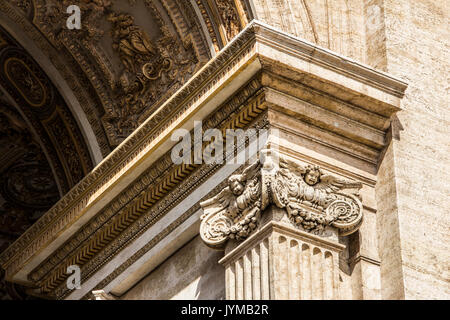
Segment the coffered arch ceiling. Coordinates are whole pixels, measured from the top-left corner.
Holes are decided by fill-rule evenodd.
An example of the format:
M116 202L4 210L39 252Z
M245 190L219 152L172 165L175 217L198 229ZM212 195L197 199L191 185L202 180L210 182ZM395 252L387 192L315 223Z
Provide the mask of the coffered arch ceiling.
M46 156L48 162L53 172L60 195L64 194L87 174L94 166L85 140L71 111L55 86L39 65L4 29L0 28L0 89L3 95L1 109L5 124L9 122L9 127L20 122L22 127L31 135ZM4 138L8 138L15 130L4 131Z
M94 166L89 149L77 122L66 102L45 72L27 51L4 29L0 26L0 252L6 248L51 207L57 200L83 178ZM23 297L21 289L0 280L0 300L5 296L5 292L16 297Z

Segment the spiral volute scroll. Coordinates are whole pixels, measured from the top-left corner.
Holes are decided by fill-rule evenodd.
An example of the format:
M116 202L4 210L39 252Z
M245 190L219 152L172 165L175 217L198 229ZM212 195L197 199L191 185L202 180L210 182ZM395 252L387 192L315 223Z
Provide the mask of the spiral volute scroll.
M363 216L363 208L361 203L359 199L352 195L345 195L346 200L340 199L334 201L327 207L326 211L326 215L333 217L333 221L331 225L339 229L340 235L344 236L350 234L354 232L358 229L362 222Z
M200 235L203 241L209 246L213 248L218 248L222 247L224 243L228 240L230 232L230 228L232 227L233 221L222 213L220 214L209 214L202 216L201 220L202 220L200 227Z

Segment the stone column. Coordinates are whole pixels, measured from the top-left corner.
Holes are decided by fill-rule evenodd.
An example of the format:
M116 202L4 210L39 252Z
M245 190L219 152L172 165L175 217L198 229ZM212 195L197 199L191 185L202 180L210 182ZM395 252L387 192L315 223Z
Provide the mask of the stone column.
M273 157L273 152L266 150L263 160L259 160L245 168L241 174L235 174L229 178L229 185L216 196L201 203L204 211L201 220L200 235L206 244L217 249L225 249L225 256L219 261L226 269L226 298L231 300L288 299L339 299L339 253L346 247L338 242L338 236L355 232L361 226L363 209L357 193L362 186L358 183L344 180L328 175L316 166L305 166L283 156ZM342 192L345 188L354 192Z

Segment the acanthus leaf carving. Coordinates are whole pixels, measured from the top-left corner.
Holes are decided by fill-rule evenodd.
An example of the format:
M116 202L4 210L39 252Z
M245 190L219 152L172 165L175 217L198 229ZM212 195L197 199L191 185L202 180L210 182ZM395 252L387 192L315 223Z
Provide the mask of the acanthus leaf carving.
M336 227L341 235L347 235L356 231L362 223L363 209L358 191L363 187L361 183L344 180L329 174L325 174L318 166L304 165L265 149L266 156L262 162L258 160L244 170L242 174L236 174L229 177L228 186L213 198L200 203L205 213L201 216L200 236L207 245L214 248L221 248L228 239L244 240L258 227L262 212L270 204L286 210L286 214L290 222L296 227L315 234L321 235L327 226ZM353 190L350 192L342 192L345 190Z

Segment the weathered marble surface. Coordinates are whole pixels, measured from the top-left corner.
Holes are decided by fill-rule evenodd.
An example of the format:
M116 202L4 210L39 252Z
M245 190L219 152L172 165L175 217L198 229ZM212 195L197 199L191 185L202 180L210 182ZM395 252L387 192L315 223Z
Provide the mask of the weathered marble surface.
M395 121L394 139L386 154L379 172L379 182L377 187L379 220L377 232L381 241L380 248L382 278L382 299L450 299L450 247L450 221L449 217L450 197L450 146L449 142L450 130L450 116L448 86L449 81L448 72L450 65L448 27L449 13L447 0L429 1L385 0L386 69L389 73L398 76L410 84L402 103L402 110Z

